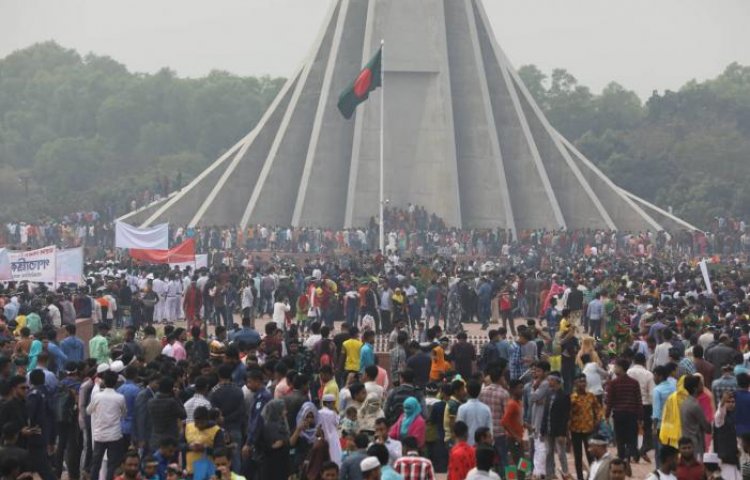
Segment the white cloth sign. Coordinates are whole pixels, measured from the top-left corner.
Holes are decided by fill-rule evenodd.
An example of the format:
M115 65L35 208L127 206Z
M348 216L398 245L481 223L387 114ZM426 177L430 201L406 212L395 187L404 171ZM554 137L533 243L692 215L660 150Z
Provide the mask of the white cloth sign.
M55 281L56 271L56 258L57 250L55 246L51 246L36 250L7 252L10 259L11 275L13 281L29 281L46 283Z
M61 249L57 251L56 266L56 281L59 283L72 283L81 284L83 280L84 252L82 247L67 249Z
M711 295L713 295L712 285L711 284L708 270L705 258L699 264L702 275L707 292Z
M145 228L138 228L122 222L116 222L115 227L115 247L120 248L151 249L162 250L167 250L169 246L168 224L167 223Z
M0 280L7 281L12 280L12 275L10 259L9 252L5 247L0 250Z
M191 267L191 272L197 270L201 268L207 268L208 264L208 254L195 254L195 262L170 263L170 269L177 267L181 270L183 270L187 267Z

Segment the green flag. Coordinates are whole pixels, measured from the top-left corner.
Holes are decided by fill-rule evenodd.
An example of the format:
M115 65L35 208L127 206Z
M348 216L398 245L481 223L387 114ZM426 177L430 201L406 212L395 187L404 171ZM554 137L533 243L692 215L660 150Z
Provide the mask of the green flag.
M370 93L382 85L381 70L382 46L378 51L361 71L355 80L341 93L338 103L338 107L343 116L348 119L352 117L357 106L368 98Z

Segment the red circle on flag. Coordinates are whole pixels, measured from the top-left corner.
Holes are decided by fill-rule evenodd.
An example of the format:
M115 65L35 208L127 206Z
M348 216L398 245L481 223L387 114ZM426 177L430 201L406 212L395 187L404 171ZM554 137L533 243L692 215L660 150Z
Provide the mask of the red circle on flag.
M365 68L360 74L357 78L354 83L354 93L358 98L362 98L366 94L367 94L370 88L372 80L372 72L369 68Z

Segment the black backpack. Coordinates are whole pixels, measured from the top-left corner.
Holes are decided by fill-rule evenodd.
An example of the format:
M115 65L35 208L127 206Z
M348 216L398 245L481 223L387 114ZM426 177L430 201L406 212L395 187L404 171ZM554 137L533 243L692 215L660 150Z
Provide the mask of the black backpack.
M61 382L58 386L53 398L52 407L56 423L64 423L69 424L77 421L78 410L76 394L72 387Z

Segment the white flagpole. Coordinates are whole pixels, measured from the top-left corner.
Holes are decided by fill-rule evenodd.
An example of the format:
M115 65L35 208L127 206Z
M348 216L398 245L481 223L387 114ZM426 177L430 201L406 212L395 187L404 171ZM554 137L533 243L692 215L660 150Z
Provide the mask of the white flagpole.
M385 255L384 242L385 244L384 205L384 120L384 99L385 95L384 82L384 39L381 39L381 86L380 105L381 109L380 122L380 162L379 167L380 173L379 196L379 246L381 254Z

